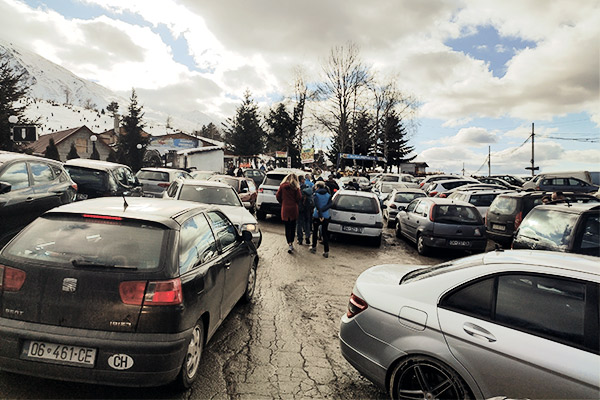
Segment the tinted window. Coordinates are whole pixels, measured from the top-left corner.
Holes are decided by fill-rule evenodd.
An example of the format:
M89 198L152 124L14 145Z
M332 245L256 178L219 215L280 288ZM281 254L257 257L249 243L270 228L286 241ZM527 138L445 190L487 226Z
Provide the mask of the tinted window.
M338 210L343 211L348 211L362 213L373 214L377 214L379 211L378 205L378 201L374 198L358 196L346 195L338 195L333 203L333 207Z
M584 317L586 294L586 286L582 283L554 278L529 275L507 275L498 277L498 288L496 308L496 320L501 323L522 330L553 338L559 341L580 345L584 345Z
M167 196L171 197L172 198L176 196L177 190L179 186L178 182L172 182L168 189L167 190Z
M197 266L214 257L217 253L216 243L211 229L204 215L196 215L183 223L180 233L180 246L179 267L181 275Z
M516 212L518 202L517 199L509 197L497 196L490 206L489 211L491 213L506 215L511 215Z
M583 216L581 223L581 238L576 248L578 253L597 256L600 256L600 216L597 214L589 214Z
M485 207L490 206L496 196L496 194L478 194L476 195L472 195L470 199L469 198L469 203L473 204L474 206Z
M520 237L533 240L541 247L565 251L569 244L573 230L578 218L578 214L559 212L561 211L533 209L524 220L520 227L518 235Z
M383 176L381 179L382 182L398 182L399 178L400 177L394 176Z
M83 264L96 264L106 266L125 267L143 270L158 268L161 264L161 251L166 230L161 227L140 222L114 221L107 221L99 219L70 217L46 217L35 220L21 235L20 240L13 242L4 251L4 255L28 259L43 264L54 263L72 267L72 261L76 260Z
M107 182L108 178L106 172L102 171L92 170L70 166L65 167L73 180L79 185L89 188L93 188L101 191L106 190Z
M209 212L208 216L211 221L215 234L221 244L222 248L225 248L235 243L237 236L235 227L231 223L228 219L221 214L216 212Z
M218 187L202 186L186 185L184 184L180 192L178 199L181 200L186 200L209 204L238 206L243 206L232 187Z
M267 174L265 179L263 183L263 185L272 186L278 186L280 185L282 180L285 178L286 174Z
M168 182L169 180L169 174L166 172L152 171L148 171L140 170L137 175L138 179L157 181Z
M437 223L462 224L482 224L481 216L475 207L456 205L436 205L434 209L434 221Z
M0 181L6 182L12 185L11 190L16 190L28 187L29 185L29 181L26 163L20 162L12 165L5 170L0 177Z
M494 284L495 278L489 278L466 286L452 293L443 299L440 305L446 308L469 315L486 319L492 318L492 305L494 290Z

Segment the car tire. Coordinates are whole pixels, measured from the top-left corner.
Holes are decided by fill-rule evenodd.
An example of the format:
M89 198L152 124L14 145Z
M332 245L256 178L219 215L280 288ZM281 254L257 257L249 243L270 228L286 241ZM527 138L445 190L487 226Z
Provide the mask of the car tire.
M246 288L242 299L244 303L248 303L252 301L256 287L257 267L257 263L258 262L254 261L249 271L248 275Z
M418 235L417 238L417 252L421 255L427 255L429 252L429 246L428 246L425 244L423 235Z
M265 220L266 218L266 213L257 209L256 208L256 213L255 213L257 220Z
M388 216L387 221L387 228L394 228L395 224L396 224L395 220L391 219L390 220Z
M181 369L176 381L177 386L182 390L186 390L191 387L198 375L201 358L204 346L204 323L200 319L193 328L191 334L183 361Z
M382 234L380 234L380 235L374 238L372 244L373 242L373 246L377 247L381 247L382 241Z
M401 225L397 220L395 227L395 234L397 238L402 238L402 234Z
M473 398L468 387L464 381L453 369L438 361L432 358L424 356L413 356L402 360L394 369L391 375L389 383L389 392L391 399L410 398L433 398L470 399Z

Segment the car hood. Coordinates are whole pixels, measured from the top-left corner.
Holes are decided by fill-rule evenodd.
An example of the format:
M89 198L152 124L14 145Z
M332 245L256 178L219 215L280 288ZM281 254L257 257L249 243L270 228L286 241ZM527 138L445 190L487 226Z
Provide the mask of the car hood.
M236 226L240 227L244 224L248 224L250 223L257 224L257 220L246 208L242 207L221 205L216 205Z

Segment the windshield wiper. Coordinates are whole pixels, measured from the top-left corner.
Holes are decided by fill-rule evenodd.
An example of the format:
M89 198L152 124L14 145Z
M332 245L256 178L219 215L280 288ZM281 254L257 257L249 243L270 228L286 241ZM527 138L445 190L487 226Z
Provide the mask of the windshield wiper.
M135 270L138 268L134 266L122 265L110 264L96 263L96 262L83 259L72 259L71 262L74 267L79 268L92 267L103 268L107 268L128 269Z

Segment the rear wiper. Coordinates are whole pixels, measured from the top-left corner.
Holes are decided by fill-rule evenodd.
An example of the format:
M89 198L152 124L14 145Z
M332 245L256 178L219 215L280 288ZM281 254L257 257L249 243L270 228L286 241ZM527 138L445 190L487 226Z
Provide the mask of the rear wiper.
M135 270L138 268L134 266L122 265L109 264L97 263L92 261L81 259L72 259L71 262L74 267L79 268L91 267L104 268L130 269Z

